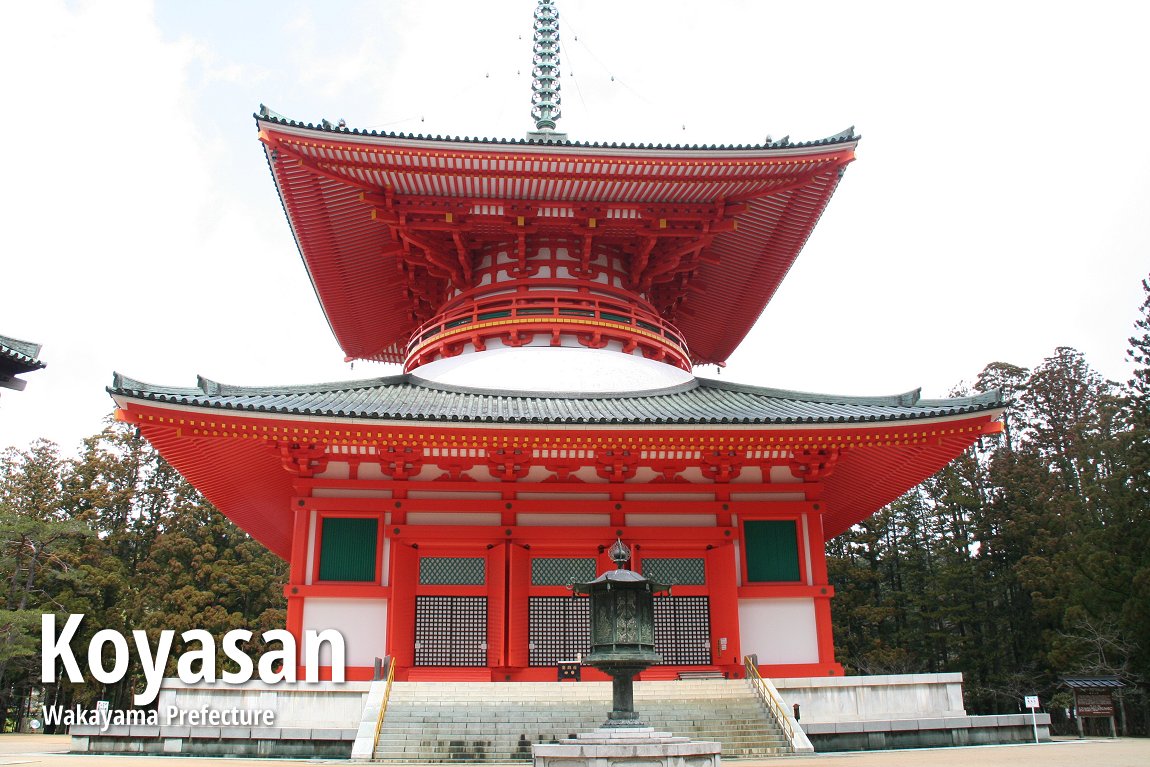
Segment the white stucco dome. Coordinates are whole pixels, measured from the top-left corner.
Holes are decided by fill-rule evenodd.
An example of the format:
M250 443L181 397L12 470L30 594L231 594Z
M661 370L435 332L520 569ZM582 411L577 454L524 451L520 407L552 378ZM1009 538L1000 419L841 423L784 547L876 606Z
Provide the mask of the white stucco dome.
M413 375L424 380L444 385L512 392L549 392L615 394L650 391L679 386L695 379L691 373L668 364L608 349L530 346L515 348L499 348L437 360L409 371Z

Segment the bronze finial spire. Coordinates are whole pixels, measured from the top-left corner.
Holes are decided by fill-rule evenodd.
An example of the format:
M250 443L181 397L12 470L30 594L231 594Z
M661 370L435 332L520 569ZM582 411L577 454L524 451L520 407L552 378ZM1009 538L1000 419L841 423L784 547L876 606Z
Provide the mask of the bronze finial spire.
M561 115L559 55L559 13L554 0L538 0L534 15L534 30L532 84L532 102L531 115L535 122L536 130L528 134L529 139L547 141L566 140L565 134L555 133L556 121Z
M608 551L608 556L615 562L618 569L623 569L626 564L631 558L631 550L619 537Z

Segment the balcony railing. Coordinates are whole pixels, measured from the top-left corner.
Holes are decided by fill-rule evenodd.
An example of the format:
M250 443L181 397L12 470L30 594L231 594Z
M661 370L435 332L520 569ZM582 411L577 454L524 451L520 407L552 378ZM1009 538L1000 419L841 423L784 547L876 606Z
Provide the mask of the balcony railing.
M406 349L407 367L428 351L457 336L467 337L477 333L484 337L492 337L517 329L527 332L541 332L540 325L549 325L563 332L585 333L599 331L612 331L608 335L630 334L648 347L659 348L689 369L690 365L689 351L680 333L675 327L644 307L631 305L617 298L592 294L555 291L532 291L521 293L501 293L471 300L450 309L420 326L412 335Z

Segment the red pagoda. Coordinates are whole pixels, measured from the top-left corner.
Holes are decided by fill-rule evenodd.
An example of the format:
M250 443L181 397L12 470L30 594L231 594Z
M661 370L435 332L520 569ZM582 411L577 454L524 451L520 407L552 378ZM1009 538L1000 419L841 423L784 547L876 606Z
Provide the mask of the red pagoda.
M346 638L350 678L370 678L375 657L394 657L397 679L554 680L558 663L588 651L587 601L572 598L568 586L614 567L604 549L620 537L634 550L631 568L676 587L657 601L657 646L664 659L644 679L700 670L738 675L745 655L756 655L764 676L841 675L834 656L824 544L944 466L981 436L1000 430L998 395L927 401L914 392L888 397L850 397L792 392L695 378L695 365L724 363L755 322L797 256L855 154L853 130L813 142L730 147L605 145L574 142L554 130L558 114L558 34L553 5L544 0L536 14L535 129L525 140L444 139L300 124L260 107L257 133L309 276L346 359L402 364L403 374L369 380L296 386L234 387L201 378L194 388L155 387L117 374L111 389L120 419L134 424L220 511L290 564L288 630L339 629Z

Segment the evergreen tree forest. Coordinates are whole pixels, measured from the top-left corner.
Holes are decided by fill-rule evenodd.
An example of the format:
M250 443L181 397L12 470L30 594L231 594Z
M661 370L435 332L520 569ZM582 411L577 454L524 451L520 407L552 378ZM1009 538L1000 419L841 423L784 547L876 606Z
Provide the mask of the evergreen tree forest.
M971 385L975 391L1001 390L1010 402L1002 434L985 439L932 478L827 545L828 566L836 594L832 608L838 661L857 674L963 672L968 713L1020 712L1024 695L1038 693L1058 728L1072 697L1058 682L1064 676L1115 675L1126 684L1116 718L1128 734L1150 734L1150 332L1150 278L1142 283L1145 295L1127 353L1135 368L1133 379L1122 383L1105 381L1076 349L1060 347L1032 371L998 361L987 366Z
M1129 734L1150 734L1150 392L1150 285L1149 279L1127 351L1135 369L1131 381L1106 382L1074 348L1059 348L1032 371L998 361L987 366L970 386L977 391L1000 389L1011 402L1002 435L984 440L928 481L827 545L829 573L836 590L833 609L837 659L853 674L963 672L969 713L1018 712L1024 695L1038 693L1057 724L1070 699L1058 680L1067 675L1116 675L1125 681L1118 722ZM0 721L10 731L45 704L92 706L107 699L113 708L131 708L131 693L143 688L142 673L136 666L116 685L73 684L57 669L58 684L40 684L40 621L43 613L87 615L71 647L79 660L97 629L146 630L154 646L161 629L177 631L170 676L179 647L179 631L204 628L217 637L236 627L259 633L285 625L283 588L288 566L234 526L182 479L131 427L110 423L69 458L47 440L0 453Z
M115 629L130 638L132 629L145 629L154 648L161 629L175 629L177 638L166 675L175 676L175 658L181 648L179 634L190 628L203 628L218 638L233 628L247 628L258 638L265 630L284 627L286 616L283 586L287 580L287 564L241 531L201 497L132 427L113 423L85 441L77 458L63 458L56 444L39 439L26 450L10 448L0 456L0 581L4 594L0 620L0 720L9 732L39 713L39 704L94 707L97 700L108 700L112 709L132 708L132 694L145 688L135 651L126 677L115 685L69 682L58 659L55 684L41 685L41 614L57 614L57 632L69 613L86 615L70 646L82 669L91 637L101 628ZM236 670L220 651L216 668ZM105 645L105 668L112 668L111 647ZM263 649L254 644L244 649L254 654Z

